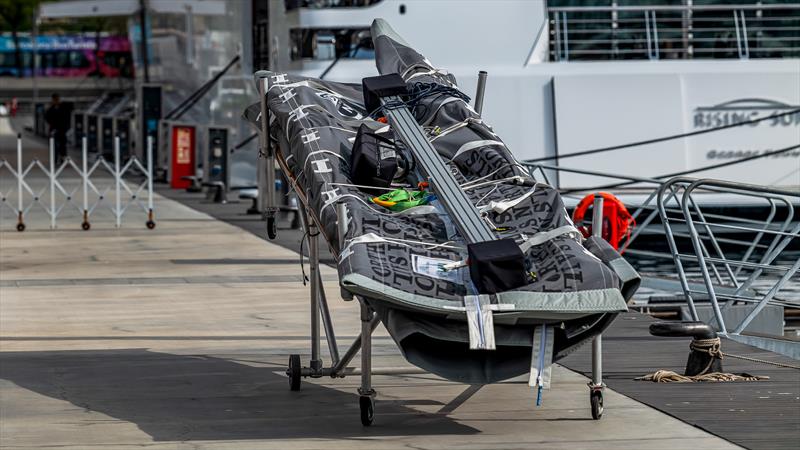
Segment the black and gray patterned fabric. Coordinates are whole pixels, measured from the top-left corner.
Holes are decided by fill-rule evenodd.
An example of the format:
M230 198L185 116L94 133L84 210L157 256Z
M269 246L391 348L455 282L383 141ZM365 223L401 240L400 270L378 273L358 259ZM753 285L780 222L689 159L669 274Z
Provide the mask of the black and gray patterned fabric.
M616 314L626 309L626 301L638 285L638 277L627 272L623 275L607 261L620 259L610 247L603 247L602 259L589 250L575 229L555 188L535 181L483 119L463 99L448 95L432 95L419 100L410 110L476 208L482 212L498 238L513 238L523 247L530 281L526 286L492 296L497 351L469 351L463 299L473 292L467 266L445 272L432 270L430 264L465 261L467 245L454 228L453 221L436 202L395 213L370 201L372 195L351 182L349 162L351 148L358 128L363 125L392 140L391 126L370 118L364 107L360 85L337 83L279 73L266 73L269 89L267 95L271 135L278 145L278 158L295 187L306 196L308 211L321 226L321 233L338 259L338 270L342 286L371 304L411 362L451 379L469 382L492 382L528 371L533 325L543 323L557 324L556 349L557 358L600 331ZM398 38L373 25L377 64L380 74L399 73L409 84L430 83L457 88L456 79L433 65ZM348 224L345 239L340 242L337 231L337 203L345 203ZM414 170L394 186L415 189L425 176ZM257 126L261 121L260 106L254 104L244 115ZM397 152L409 152L397 141Z

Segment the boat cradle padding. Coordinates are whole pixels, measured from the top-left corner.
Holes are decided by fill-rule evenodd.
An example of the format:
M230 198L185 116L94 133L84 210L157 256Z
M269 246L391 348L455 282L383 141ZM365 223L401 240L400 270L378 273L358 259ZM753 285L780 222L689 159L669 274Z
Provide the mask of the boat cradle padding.
M627 311L626 302L619 290L614 288L561 292L507 291L496 294L497 305L509 305L494 314L500 319L505 314L511 314L516 317L526 317L547 318L551 320L568 320L599 313L617 313ZM341 278L341 285L352 293L392 304L398 307L423 311L432 314L463 316L463 312L454 307L452 301L416 294L389 286L357 273L348 273Z

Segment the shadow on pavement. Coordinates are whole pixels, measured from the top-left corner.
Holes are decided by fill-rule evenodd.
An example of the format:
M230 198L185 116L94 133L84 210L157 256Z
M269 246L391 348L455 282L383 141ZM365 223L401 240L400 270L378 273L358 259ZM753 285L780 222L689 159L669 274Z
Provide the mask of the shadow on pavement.
M254 367L214 357L188 356L152 352L144 349L121 350L24 352L0 352L0 377L28 390L133 423L157 441L319 438L339 438L406 434L425 435L478 433L476 429L462 425L441 414L422 413L395 402L377 402L375 426L364 428L359 422L358 395L308 383L298 392L289 391L286 377L280 374L285 368L280 366Z

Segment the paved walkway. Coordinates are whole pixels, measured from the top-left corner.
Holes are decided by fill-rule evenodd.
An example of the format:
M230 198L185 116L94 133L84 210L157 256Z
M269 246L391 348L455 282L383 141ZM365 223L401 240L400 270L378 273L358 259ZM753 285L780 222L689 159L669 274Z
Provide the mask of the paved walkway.
M524 383L510 382L486 386L471 386L448 382L429 375L373 378L378 395L375 426L366 429L360 425L356 387L359 378L305 380L301 392L290 392L283 372L290 353L308 354L308 296L299 276L298 254L159 196L156 206L158 227L149 231L137 222L119 229L100 224L88 232L69 229L48 232L46 224L32 224L24 234L2 227L0 234L0 446L4 449L224 448L228 449L285 448L545 448L549 449L736 448L731 444L612 391L607 392L605 418L591 421L585 377L556 366L553 389L545 393L543 407L534 407L534 392ZM358 305L339 300L334 269L322 267L334 319L343 346L358 334ZM379 327L374 344L375 366L398 367L406 364L388 335Z

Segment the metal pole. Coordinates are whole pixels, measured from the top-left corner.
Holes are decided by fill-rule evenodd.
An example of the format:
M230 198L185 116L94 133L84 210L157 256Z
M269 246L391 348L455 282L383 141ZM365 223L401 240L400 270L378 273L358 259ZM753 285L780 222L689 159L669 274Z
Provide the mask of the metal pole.
M595 194L593 206L592 229L592 235L596 237L602 238L603 216L603 210L604 200L602 196Z
M484 96L486 83L487 73L486 71L479 71L478 80L475 98L475 105L474 107L476 112L481 116L484 100Z
M318 228L311 217L307 215L306 220L308 233L309 249L310 270L311 330L311 360L310 364L312 371L316 371L321 370L322 364L320 357L320 308L319 304L320 278L318 273L319 269L319 243L318 239L319 233Z
M568 27L567 15L566 11L562 11L562 21L563 31L564 37L563 36L564 55L564 61L569 61L569 51L568 44L569 46Z
M735 28L736 33L737 47L740 59L744 59L742 49L742 45L740 29L739 24L739 17L736 10L734 10L733 13Z
M117 228L121 227L121 206L120 191L121 185L120 162L120 138L118 134L115 138L114 149L115 178L115 189L116 199L115 204L116 226Z
M88 171L87 167L88 151L88 143L87 138L85 135L82 139L82 159L83 203L83 224L84 230L88 224Z
M37 76L38 62L37 63L38 43L39 23L38 12L38 8L34 8L33 17L33 25L32 46L33 50L32 55L32 63L33 61L32 74L33 96L32 103L34 106L34 111L39 92Z
M192 9L191 5L185 5L186 11L185 19L186 19L186 53L187 64L191 65L194 64L194 37L193 16Z
M321 274L317 269L319 291L319 309L322 320L322 324L326 334L326 339L332 362L330 363L333 365L337 364L339 360L339 356L338 345L336 339L335 330L332 322L323 283L322 285Z
M745 10L739 10L741 15L741 23L743 40L744 58L747 59L749 58L749 44L747 34L747 30L745 14Z
M262 78L263 85L262 108L264 114L262 118L262 132L265 136L265 141L266 145L264 157L265 157L265 172L266 196L264 206L268 220L273 220L276 213L275 190L275 157L273 151L271 139L269 132L269 122L270 116L267 102L268 88L268 78Z
M147 15L146 0L140 0L139 18L141 35L140 38L140 50L142 58L144 71L144 79L145 83L150 83L149 70L149 61L147 38Z
M50 229L56 229L56 216L55 193L55 175L56 177L55 159L54 138L50 136L49 143L49 165L50 171L49 176L50 180L50 212L51 220Z
M153 137L149 135L147 137L146 152L147 162L146 160L147 168L147 173L148 205L148 226L154 224L153 219Z
M344 248L345 244L346 234L348 229L347 214L347 210L345 202L338 202L336 206L337 220L337 227L339 243L339 253L341 253Z
M753 309L748 315L731 334L741 334L749 324L760 312L783 286L800 268L800 258L794 264L776 283L767 293L763 298Z
M18 201L18 224L23 224L23 175L22 144L22 137L21 133L17 133L17 179Z
M596 386L601 386L603 382L602 379L602 335L598 334L592 341L592 383Z
M333 376L344 376L343 372L347 369L346 367L354 357L357 352L361 349L363 339L361 334L358 335L339 362L334 364L331 370ZM380 319L376 316L374 316L369 323L366 331L371 334L376 329L380 322ZM362 323L362 333L365 331Z
M681 205L691 241L696 254L698 264L700 268L710 302L721 334L727 334L726 326L718 302L715 290L708 269L708 265L703 248L699 240L696 227L694 226L694 222L688 209L690 190L686 189L684 192L683 200Z
M346 245L346 235L349 227L346 204L342 201L341 201L336 204L338 243L339 241L337 258L340 257ZM353 295L343 287L340 287L340 294L343 299L347 301L353 300Z
M371 326L373 317L373 313L362 298L360 302L361 330L361 386L358 393L363 396L372 394L373 392L371 385Z
M257 85L260 97L261 111L261 119L262 123L259 135L259 156L257 162L257 181L258 191L257 206L260 213L263 214L265 210L265 197L267 196L266 173L266 155L269 145L268 140L269 126L267 122L267 108L266 95L268 87L266 71L260 71L256 73L258 80Z
M592 383L596 386L602 386L602 335L598 334L592 341ZM592 235L602 239L603 217L603 212L604 198L596 193L595 196L593 206L592 231Z

